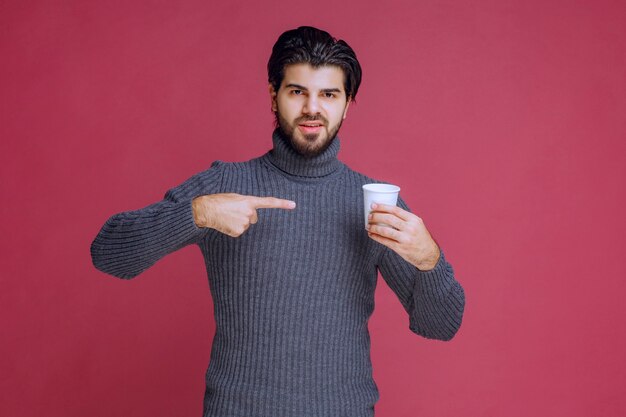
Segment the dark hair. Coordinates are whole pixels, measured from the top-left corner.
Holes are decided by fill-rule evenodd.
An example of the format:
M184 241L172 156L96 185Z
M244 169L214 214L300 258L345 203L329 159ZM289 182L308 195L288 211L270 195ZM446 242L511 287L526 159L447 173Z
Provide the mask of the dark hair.
M285 67L292 64L307 63L316 68L329 65L340 67L344 73L344 86L347 97L354 101L360 84L362 75L361 68L354 51L345 41L333 38L328 32L309 26L303 26L284 32L274 44L268 64L268 80L277 92L283 80Z

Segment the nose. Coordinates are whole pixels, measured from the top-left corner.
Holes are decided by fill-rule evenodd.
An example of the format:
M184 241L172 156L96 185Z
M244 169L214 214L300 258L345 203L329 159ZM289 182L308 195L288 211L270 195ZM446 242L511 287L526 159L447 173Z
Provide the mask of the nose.
M318 114L319 112L319 104L316 96L312 94L308 96L303 108L303 113L306 114Z

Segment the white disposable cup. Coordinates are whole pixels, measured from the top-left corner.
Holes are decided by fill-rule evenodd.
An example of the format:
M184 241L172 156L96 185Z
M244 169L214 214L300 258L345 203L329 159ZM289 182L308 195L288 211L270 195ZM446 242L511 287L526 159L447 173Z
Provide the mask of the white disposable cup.
M373 184L366 184L362 186L364 197L364 220L366 228L368 224L368 217L371 211L371 207L372 203L376 203L388 205L396 205L400 187L389 184L371 183ZM380 222L378 225L390 227L390 226Z

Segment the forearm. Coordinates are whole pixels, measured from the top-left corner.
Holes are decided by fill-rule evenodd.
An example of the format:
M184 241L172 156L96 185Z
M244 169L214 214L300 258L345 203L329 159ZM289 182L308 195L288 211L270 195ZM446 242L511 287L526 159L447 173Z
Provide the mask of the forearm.
M143 209L116 214L107 220L94 240L91 246L92 262L97 269L120 278L133 278L151 266L164 256L198 240L202 235L204 231L195 225L191 208L191 200L175 201L164 200Z
M427 271L421 271L389 249L383 257L380 267L383 278L398 297L409 316L409 329L419 335L430 339L449 340L456 334L461 324L465 303L465 298L463 288L455 278L452 266L446 261L444 253L440 251L438 260L434 268Z
M122 278L133 278L151 266L164 256L185 246L199 241L206 234L207 229L198 227L195 223L193 214L192 201L197 196L219 192L224 164L216 160L208 170L195 175L180 185L166 192L163 200L139 210L123 212L115 215L108 219L92 243L91 248L92 262L96 268L106 273Z
M414 332L427 338L442 340L449 340L454 337L461 325L465 304L465 296L463 288L454 276L454 270L441 254L438 262L432 270L426 271L417 270L412 297L413 303L410 313L410 329Z

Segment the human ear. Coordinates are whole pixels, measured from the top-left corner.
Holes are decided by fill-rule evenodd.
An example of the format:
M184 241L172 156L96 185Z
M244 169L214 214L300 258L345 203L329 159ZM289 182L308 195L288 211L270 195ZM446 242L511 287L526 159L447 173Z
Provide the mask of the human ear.
M351 100L351 97L348 97L347 99L346 106L344 110L342 119L345 119L347 116L348 108L350 104Z
M276 98L277 94L272 84L270 83L268 87L269 92L271 101L271 109L274 113L275 112L277 111L277 107Z

